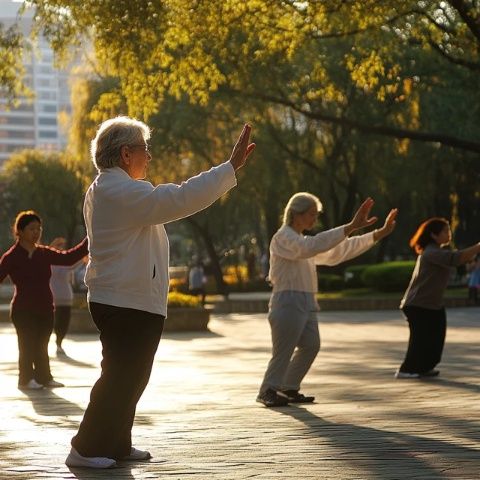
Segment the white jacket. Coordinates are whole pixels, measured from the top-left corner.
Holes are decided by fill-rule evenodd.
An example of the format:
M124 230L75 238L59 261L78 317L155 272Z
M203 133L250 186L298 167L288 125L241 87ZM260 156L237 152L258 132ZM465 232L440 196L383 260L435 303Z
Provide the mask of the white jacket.
M88 288L87 301L145 311L166 316L169 281L168 269L169 261L169 243L163 224L189 216L207 207L229 190L236 185L235 172L229 161L178 184L162 184L154 187L150 182L132 179L121 167L105 169L99 173L87 191L84 204L84 214L89 244L89 260L86 271L85 282Z
M319 290L316 269L316 265L336 265L357 256L366 251L375 244L372 231L363 235L345 238L344 226L337 227L320 233L314 236L307 236L299 234L288 225L283 225L273 236L270 245L270 270L269 275L273 288L273 292L286 291L295 291L315 293Z

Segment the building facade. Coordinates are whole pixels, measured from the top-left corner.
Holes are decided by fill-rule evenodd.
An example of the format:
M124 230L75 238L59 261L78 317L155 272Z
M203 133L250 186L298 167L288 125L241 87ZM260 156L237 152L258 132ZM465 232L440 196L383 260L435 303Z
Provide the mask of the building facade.
M34 94L34 98L29 100L21 97L19 107L7 109L7 99L0 96L0 170L5 161L16 151L28 148L36 148L49 151L57 151L63 149L66 144L66 125L60 125L59 118L69 118L71 110L68 72L55 68L53 51L43 37L39 37L36 43L23 59L26 70L26 77L25 82ZM0 22L7 27L16 21L20 2L0 0ZM23 32L27 35L31 28L32 16L27 13L21 16L20 24Z

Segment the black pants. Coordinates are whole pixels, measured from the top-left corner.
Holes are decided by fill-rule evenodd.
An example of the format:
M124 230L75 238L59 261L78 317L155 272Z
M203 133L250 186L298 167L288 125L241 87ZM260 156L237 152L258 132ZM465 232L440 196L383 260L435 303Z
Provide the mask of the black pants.
M54 314L54 330L56 337L56 342L57 346L61 346L61 344L66 335L70 323L71 313L71 306L56 306Z
M48 352L48 345L53 326L53 312L41 313L30 311L20 311L16 310L11 312L11 318L17 332L19 355L18 366L19 364L19 385L24 385L34 378L39 384L45 384L52 379L50 368Z
M409 323L410 335L407 352L403 363L400 368L400 372L417 373L425 373L432 369L440 362L444 346L446 331L446 316L445 309L435 310L412 306L407 306L402 309Z
M163 331L164 317L160 315L133 309L116 307L92 302L89 307L92 318L99 330L103 357L101 364L102 370L100 377L92 388L90 400L77 434L72 440L72 445L83 457L106 457L114 459L120 459L131 453L131 433L137 404L149 380L154 358Z

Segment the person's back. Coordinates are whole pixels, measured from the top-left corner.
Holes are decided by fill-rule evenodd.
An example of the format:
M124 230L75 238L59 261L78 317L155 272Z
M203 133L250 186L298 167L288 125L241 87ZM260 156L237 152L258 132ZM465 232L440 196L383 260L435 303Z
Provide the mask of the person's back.
M202 266L200 265L196 265L191 268L189 274L189 290L194 290L198 289L203 288L204 282L204 271Z

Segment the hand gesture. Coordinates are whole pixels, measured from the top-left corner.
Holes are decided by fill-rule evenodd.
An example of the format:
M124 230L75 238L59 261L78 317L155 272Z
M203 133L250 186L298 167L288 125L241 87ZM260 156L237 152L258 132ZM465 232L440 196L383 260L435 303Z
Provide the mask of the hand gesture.
M385 220L383 227L379 229L374 232L374 240L376 241L380 240L385 237L392 233L396 225L396 220L398 209L394 208L395 209L391 209Z
M66 239L63 237L56 237L50 244L50 246L58 250L61 250L65 248L66 244Z
M369 217L372 208L374 204L374 200L372 198L368 197L362 204L357 211L349 224L346 225L345 230L345 234L348 235L354 231L371 225L377 221L378 217Z
M255 148L256 145L253 143L249 143L250 136L251 130L251 125L245 124L241 133L233 149L232 153L230 157L230 161L235 171L242 167L246 162L246 160Z

